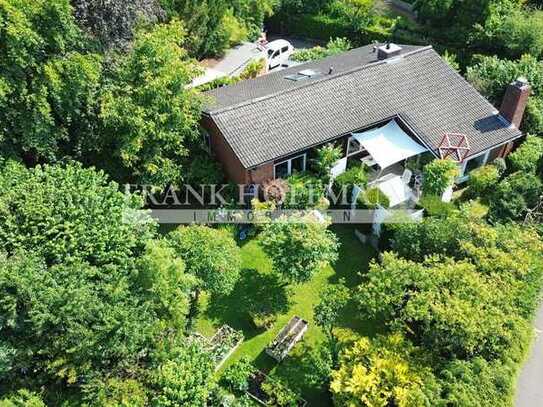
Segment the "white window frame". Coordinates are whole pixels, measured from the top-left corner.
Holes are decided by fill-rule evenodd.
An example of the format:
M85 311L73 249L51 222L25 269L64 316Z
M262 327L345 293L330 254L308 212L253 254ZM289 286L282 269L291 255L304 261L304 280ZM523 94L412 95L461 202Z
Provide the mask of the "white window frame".
M469 174L465 174L465 171L468 163L472 160L477 159L482 156L484 156L484 158L482 162L478 168L482 167L483 166L487 163L491 148L477 155L471 157L467 160L464 161L461 166L460 173L461 174L457 181L461 183L465 181L469 178Z
M360 148L358 151L351 153L349 153L350 149L350 145L352 140L355 140L354 136L350 136L348 139L346 154L347 159L348 158L355 155L360 153L364 151L365 149L359 141Z
M278 166L282 164L287 163L288 170L287 175L288 176L292 175L292 161L301 157L303 157L303 168L302 172L306 172L307 158L307 153L304 153L282 161L277 163L274 163L273 172L274 170L274 179L276 179L276 166Z

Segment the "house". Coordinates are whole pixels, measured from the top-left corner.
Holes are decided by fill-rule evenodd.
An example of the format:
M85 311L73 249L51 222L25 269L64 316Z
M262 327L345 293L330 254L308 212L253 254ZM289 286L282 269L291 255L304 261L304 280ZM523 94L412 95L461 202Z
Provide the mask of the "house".
M240 184L260 184L270 179L287 176L296 171L305 171L315 148L331 142L343 146L344 162L354 159L375 167L379 178L389 171L402 171L402 166L409 157L429 154L435 157L450 156L458 160L463 180L474 169L510 152L514 141L522 136L519 128L530 91L527 81L519 80L509 86L501 108L497 110L430 47L388 44L379 46L366 46L336 55L207 92L208 100L201 123L213 153L223 165L230 180Z

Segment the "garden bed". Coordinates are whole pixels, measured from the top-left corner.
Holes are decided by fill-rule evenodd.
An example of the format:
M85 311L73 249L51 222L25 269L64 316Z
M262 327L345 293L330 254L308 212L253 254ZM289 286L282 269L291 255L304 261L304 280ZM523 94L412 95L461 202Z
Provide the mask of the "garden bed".
M244 337L242 331L237 331L228 325L222 325L210 340L197 332L192 335L193 340L196 340L210 353L215 364L215 370L218 370L224 363L235 351L243 341Z
M288 323L279 333L276 337L266 349L266 353L278 361L282 361L298 341L301 340L308 328L308 322L297 316L293 316Z

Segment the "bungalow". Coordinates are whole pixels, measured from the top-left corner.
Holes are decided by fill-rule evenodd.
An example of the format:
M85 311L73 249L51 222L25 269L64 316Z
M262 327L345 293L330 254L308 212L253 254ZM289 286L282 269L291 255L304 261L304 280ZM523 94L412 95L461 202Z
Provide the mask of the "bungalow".
M510 152L514 141L522 136L519 128L531 88L525 80L519 79L508 87L501 109L497 110L435 52L431 46L388 45L366 46L320 60L297 66L207 92L209 102L203 111L202 126L212 152L223 165L229 179L240 184L260 184L270 179L287 176L296 171L305 171L314 149L331 142L343 147L344 161L360 160L375 169L376 176L381 177L387 172L402 171L407 158L426 154L435 157L449 156L458 161L461 171L461 180L466 178L470 171Z

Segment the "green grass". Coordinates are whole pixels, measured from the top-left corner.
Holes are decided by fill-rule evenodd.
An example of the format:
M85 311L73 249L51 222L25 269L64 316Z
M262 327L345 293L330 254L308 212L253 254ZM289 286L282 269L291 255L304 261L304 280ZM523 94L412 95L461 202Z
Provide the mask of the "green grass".
M281 378L293 389L299 391L311 406L329 406L330 401L326 390L311 386L306 379L307 363L304 363L304 356L310 347L317 346L324 338L324 334L315 324L313 318L313 307L320 301L320 294L327 285L337 283L340 278L344 278L348 287L354 288L360 283L360 273L366 273L369 261L374 253L370 247L362 245L355 237L353 228L342 226L333 229L341 241L340 256L338 261L334 266L325 268L316 274L309 282L285 288L277 280L271 270L271 263L259 246L256 240L251 240L242 246L243 267L242 276L233 294L227 297L211 301L205 295L201 301L196 327L198 331L205 335L211 336L220 325L227 324L244 332L245 340L224 367L243 356L249 356L258 368L272 376ZM264 352L266 346L294 314L309 321L309 328L302 343L296 345L287 358L280 365ZM256 329L247 312L247 304L257 302L272 295L277 298L277 303L281 305L277 319L272 328L266 331ZM374 335L376 326L359 319L354 305L346 312L342 321L342 326L362 335Z

